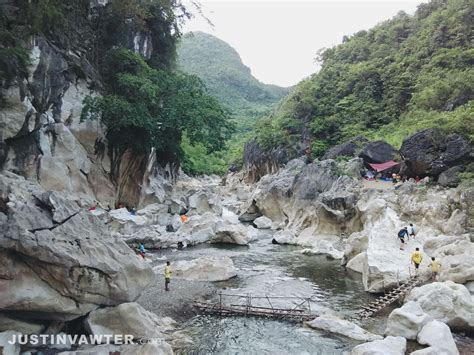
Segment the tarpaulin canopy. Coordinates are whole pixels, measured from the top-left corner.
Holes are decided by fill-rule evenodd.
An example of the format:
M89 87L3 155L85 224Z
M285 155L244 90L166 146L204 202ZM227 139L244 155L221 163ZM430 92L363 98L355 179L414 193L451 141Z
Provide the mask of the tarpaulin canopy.
M378 164L369 164L375 171L380 172L388 169L394 166L399 165L400 164L396 162L391 160L384 163Z

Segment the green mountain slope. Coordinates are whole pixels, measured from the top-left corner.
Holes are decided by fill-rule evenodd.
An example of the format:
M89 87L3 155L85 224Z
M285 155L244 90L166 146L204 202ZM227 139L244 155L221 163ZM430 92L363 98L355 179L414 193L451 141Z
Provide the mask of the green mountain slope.
M198 76L205 84L210 95L214 97L232 113L232 120L236 131L223 150L210 154L200 145L192 145L184 139L182 147L187 157L183 164L183 170L192 174L224 173L230 165L241 166L242 160L244 143L253 133L254 126L257 118L268 114L275 109L277 103L290 92L290 88L286 88L262 83L252 76L250 69L244 65L237 51L225 42L212 35L201 32L194 32L183 35L177 48L177 64L180 71Z
M201 32L192 32L183 36L177 48L178 55L177 60L179 69L187 73L194 74L201 78L207 86L209 93L230 109L235 115L243 117L256 117L268 111L268 109L288 93L290 89L271 85L263 84L253 77L249 68L243 64L237 51L225 42L212 35Z
M367 31L361 31L344 40L342 44L326 50L320 54L321 71L300 83L275 114L260 121L257 127L257 141L266 149L279 145L294 146L302 141L304 146L311 146L313 156L320 156L329 147L360 134L373 138L383 139L397 146L409 135L423 128L438 127L450 132L462 133L472 142L474 138L474 28L474 2L467 0L434 0L426 4L421 4L413 17L401 12L391 20L386 21Z

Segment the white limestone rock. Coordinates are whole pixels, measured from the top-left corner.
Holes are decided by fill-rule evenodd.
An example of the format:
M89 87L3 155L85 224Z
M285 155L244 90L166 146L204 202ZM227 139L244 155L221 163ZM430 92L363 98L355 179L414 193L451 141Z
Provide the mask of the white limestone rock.
M431 317L423 311L418 303L411 301L403 305L403 306L392 311L388 318L385 333L386 335L397 336L401 336L407 339L416 339L418 334L425 324L431 320Z
M172 328L167 319L162 320L156 315L146 310L136 302L129 302L113 307L98 309L90 313L84 321L85 328L93 335L122 334L132 335L135 340L144 339L167 339L164 333Z
M474 302L467 288L463 285L455 283L451 281L435 282L414 288L407 297L406 301L413 301L419 304L423 310L433 318L447 324L452 328L462 330L472 331L474 328Z
M452 336L450 329L446 324L439 321L433 320L425 325L422 329L418 335L417 339L419 343L423 345L427 345L434 350L437 354L452 355L459 355L459 352Z
M265 216L261 216L254 220L254 224L256 225L258 229L270 229L272 226L273 221L269 218Z
M231 258L227 257L203 257L191 260L183 260L174 262L172 266L173 274L174 277L194 281L211 281L209 282L224 281L237 276L237 271ZM164 265L161 265L154 268L155 272L161 275L163 273Z
M363 329L357 325L351 322L344 320L332 315L323 315L318 317L313 320L305 323L311 328L324 330L333 333L339 334L356 340L365 341L381 340L384 337L369 332Z
M405 355L407 342L405 338L399 337L388 336L382 340L377 340L363 344L357 346L352 349L351 355Z

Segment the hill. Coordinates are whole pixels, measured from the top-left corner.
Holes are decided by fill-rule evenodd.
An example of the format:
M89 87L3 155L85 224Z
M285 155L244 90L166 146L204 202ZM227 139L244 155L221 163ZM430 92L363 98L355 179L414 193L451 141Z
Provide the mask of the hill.
M423 128L440 128L444 131L462 133L472 144L474 137L474 52L473 31L474 5L473 1L457 0L435 0L420 5L413 16L401 12L391 19L382 23L367 31L362 31L343 39L343 43L318 53L322 70L301 82L276 112L258 123L256 138L261 147L268 151L278 146L295 147L311 147L313 157L320 157L329 147L361 134L370 139L382 139L398 147L407 136Z
M177 49L177 58L178 68L187 73L196 75L203 80L212 96L216 97L220 102L226 106L237 116L244 118L255 118L267 112L270 107L288 94L289 89L273 85L263 84L252 76L250 68L244 65L237 51L227 43L212 35L201 32L192 32L184 35L181 39Z

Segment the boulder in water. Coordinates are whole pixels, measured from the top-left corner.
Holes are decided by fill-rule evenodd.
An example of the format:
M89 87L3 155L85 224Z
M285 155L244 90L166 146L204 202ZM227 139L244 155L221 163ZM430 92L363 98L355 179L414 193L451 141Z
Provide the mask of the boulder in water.
M254 224L256 225L258 229L269 229L272 227L272 223L273 223L271 219L267 217L263 216L260 217L254 220Z
M232 260L228 257L203 257L191 260L182 260L174 262L172 266L174 275L177 278L193 281L211 281L209 282L224 281L237 276L237 271ZM155 268L155 272L162 274L161 273L164 266L159 266Z
M383 339L383 337L369 332L363 329L357 325L351 322L344 320L332 315L321 315L313 320L305 323L311 328L324 330L333 333L339 334L356 340L365 341L371 341L376 340Z
M399 337L388 336L382 340L377 340L363 344L359 345L352 349L351 355L405 355L407 342L405 338Z

